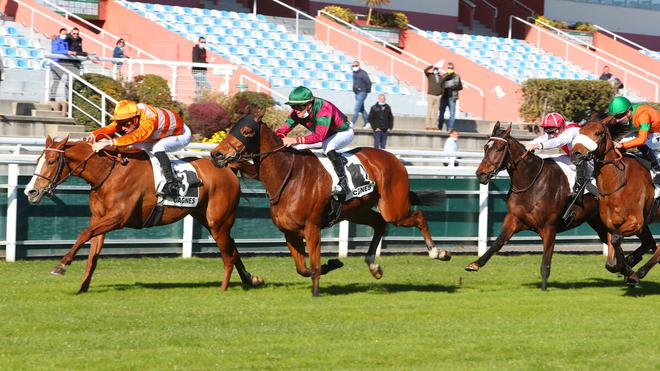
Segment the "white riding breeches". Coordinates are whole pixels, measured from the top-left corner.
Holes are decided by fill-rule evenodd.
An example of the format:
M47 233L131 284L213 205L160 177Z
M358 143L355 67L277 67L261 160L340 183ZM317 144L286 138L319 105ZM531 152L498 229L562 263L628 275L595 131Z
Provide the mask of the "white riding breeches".
M354 132L352 127L345 131L338 132L330 136L320 143L310 144L298 144L294 146L297 149L304 149L321 148L325 155L332 150L338 150L343 148L351 143L354 136Z
M139 148L152 152L175 152L184 149L191 141L191 132L187 125L184 125L183 129L183 133L177 136L171 136L163 138L159 140L155 143L150 143L142 142L133 144L132 147Z

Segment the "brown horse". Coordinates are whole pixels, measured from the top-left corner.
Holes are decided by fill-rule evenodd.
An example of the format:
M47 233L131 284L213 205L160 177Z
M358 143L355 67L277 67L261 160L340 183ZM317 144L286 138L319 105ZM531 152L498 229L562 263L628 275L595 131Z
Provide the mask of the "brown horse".
M494 175L506 168L511 180L507 203L508 212L505 216L500 235L483 255L464 268L468 271L477 271L486 264L493 254L499 251L515 233L525 230L532 230L539 234L543 242L543 256L541 264L541 288L545 291L550 273L556 233L577 227L585 221L596 231L602 242L607 243L607 231L598 215L598 204L596 198L590 194L584 196L582 204L574 206L575 216L569 225L563 221L562 216L569 205L570 186L561 168L551 159L543 159L526 150L522 144L510 135L511 126L503 130L498 122L484 148L484 157L475 174L482 184L487 184ZM641 234L640 238L646 243L635 252L640 256L650 246L655 246L652 236L647 229L648 234Z
M284 147L281 139L264 124L255 122L252 117L248 116L235 125L228 136L210 153L216 166L222 167L239 160L244 156L252 155L260 178L269 196L271 204L271 215L274 223L284 234L298 273L312 279L312 295L319 296L319 276L342 265L338 260L331 260L321 267L320 246L320 230L327 225L327 218L331 188L331 176L324 169L318 158L310 151L298 151ZM416 227L421 231L431 257L446 260L451 259L448 252L435 246L422 211L411 211L411 205L429 204L443 197L443 191L410 192L407 170L396 157L388 152L371 148L359 148L354 151L364 166L369 178L376 182L376 190L365 196L349 200L342 205L340 218L357 223L371 226L375 231L365 260L373 276L378 280L382 275L382 269L375 261L376 250L389 222L398 226ZM310 268L305 263L305 242L309 256ZM373 210L374 205L378 207L379 212Z
M44 195L52 192L70 176L78 176L91 185L90 198L91 217L88 228L81 232L73 246L51 273L58 275L64 274L66 265L70 264L81 246L92 239L88 260L79 293L88 290L104 240L105 233L124 228L144 228L157 201L151 165L146 154L138 150L122 150L120 155L129 161L119 161L118 156L97 154L92 151L91 144L86 142L68 142L68 137L61 141L55 141L48 136L45 148L38 161L35 174L24 192L31 203L39 203ZM230 236L240 196L240 189L237 177L228 169L219 170L207 159L188 159L196 169L202 183L199 187L199 202L196 208L164 207L159 225L171 224L190 214L208 229L222 253L224 272L221 289L227 290L234 264L244 285L259 286L264 283L260 277L251 275L245 268Z
M624 257L621 245L624 237L649 233L647 225L660 215L660 207L653 211L654 193L654 187L648 170L636 158L629 156L624 156L615 148L610 131L607 124L611 122L612 117L607 117L602 120L594 120L584 125L580 131L580 135L576 139L571 156L572 163L579 164L593 157L595 174L600 195L599 204L600 217L611 235L611 248L608 257L608 265L616 265L617 269L623 273L628 284L633 285L637 284L660 259L660 249L656 249L650 260L634 273L630 267L631 262Z

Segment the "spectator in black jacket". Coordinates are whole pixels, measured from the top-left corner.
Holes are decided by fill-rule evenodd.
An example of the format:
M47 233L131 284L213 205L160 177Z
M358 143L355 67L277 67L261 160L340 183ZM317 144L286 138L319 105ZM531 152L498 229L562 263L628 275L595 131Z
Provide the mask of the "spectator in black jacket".
M387 140L388 131L393 128L393 115L390 107L386 102L385 94L380 94L378 97L378 103L372 106L368 117L368 121L374 131L374 147L376 148L385 149Z
M356 101L352 121L354 125L357 125L357 120L361 112L365 122L364 127L366 127L369 123L366 110L364 106L364 103L368 94L371 90L372 83L367 72L361 69L359 61L355 61L352 63L353 77L353 90L356 97Z
M71 31L67 36L66 40L68 44L69 52L68 54L73 57L87 57L88 53L84 52L82 44L83 40L80 36L80 32L78 28L74 27ZM67 62L63 60L59 63L69 63L73 65L78 71L79 74L81 69L82 65L81 60L71 60Z
M192 67L192 73L196 84L195 91L195 95L198 96L204 91L210 90L211 86L207 78L207 67ZM192 56L192 63L207 63L207 59L206 42L204 37L200 37L197 44L193 47Z
M450 115L447 130L454 129L456 105L459 98L459 91L463 89L460 76L454 71L454 64L450 61L447 66L447 70L443 77L443 94L440 101L440 105L438 121L438 129L442 130L444 122L444 112L448 107Z

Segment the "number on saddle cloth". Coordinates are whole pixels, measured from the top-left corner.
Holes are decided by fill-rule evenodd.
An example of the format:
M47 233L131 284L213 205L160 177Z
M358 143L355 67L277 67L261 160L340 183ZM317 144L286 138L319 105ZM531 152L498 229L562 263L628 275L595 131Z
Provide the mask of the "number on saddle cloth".
M366 195L374 191L375 187L375 183L370 179L364 167L360 162L358 158L353 151L338 154L345 157L345 162L344 169L347 179L349 190L346 195L345 201ZM338 179L332 164L326 157L319 156L319 159L332 178L332 189L334 189L338 182Z

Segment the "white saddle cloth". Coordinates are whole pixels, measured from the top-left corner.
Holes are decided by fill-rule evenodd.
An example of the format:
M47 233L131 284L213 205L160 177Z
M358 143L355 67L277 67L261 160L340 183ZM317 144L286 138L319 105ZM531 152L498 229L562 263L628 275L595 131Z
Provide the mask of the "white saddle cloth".
M346 196L345 200L347 201L353 198L358 198L373 192L375 188L375 184L369 177L364 167L356 156L350 152L338 153L346 158L347 164L343 167L346 174L349 191ZM321 154L317 153L317 156L326 170L332 178L332 185L333 195L335 189L338 184L338 178L331 162L327 157Z
M163 200L157 200L167 206L184 207L196 207L199 200L199 186L201 182L194 167L191 163L174 158L170 156L173 169L174 175L182 184L179 190L179 195L174 198L166 198ZM157 193L161 192L166 182L162 174L159 161L149 152L144 151L148 153L152 166L154 181Z

